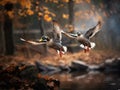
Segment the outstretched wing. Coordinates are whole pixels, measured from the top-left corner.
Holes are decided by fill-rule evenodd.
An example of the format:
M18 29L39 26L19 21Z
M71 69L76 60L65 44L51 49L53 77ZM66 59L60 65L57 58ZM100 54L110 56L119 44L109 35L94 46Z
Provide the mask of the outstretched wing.
M92 38L95 34L101 30L101 22L99 21L96 26L95 26L87 31L84 36L88 39Z
M29 40L26 40L22 38L20 38L20 40L34 45L39 45L46 44L46 42L37 42Z
M69 38L73 39L77 39L75 38L78 37L72 34L67 33L63 31L62 30L62 34L63 34Z

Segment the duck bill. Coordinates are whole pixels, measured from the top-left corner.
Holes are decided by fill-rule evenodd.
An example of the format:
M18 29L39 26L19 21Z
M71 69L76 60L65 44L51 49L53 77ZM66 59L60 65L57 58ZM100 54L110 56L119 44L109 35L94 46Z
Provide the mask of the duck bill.
M44 40L42 38L38 41L42 42Z

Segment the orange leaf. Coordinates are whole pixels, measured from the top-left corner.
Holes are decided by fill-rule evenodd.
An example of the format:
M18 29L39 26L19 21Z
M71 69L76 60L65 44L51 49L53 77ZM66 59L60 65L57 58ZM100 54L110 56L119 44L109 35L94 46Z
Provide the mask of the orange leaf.
M62 14L62 16L64 19L68 19L69 17L69 15L67 14Z
M53 19L47 14L45 15L44 16L44 20L48 22L49 22Z

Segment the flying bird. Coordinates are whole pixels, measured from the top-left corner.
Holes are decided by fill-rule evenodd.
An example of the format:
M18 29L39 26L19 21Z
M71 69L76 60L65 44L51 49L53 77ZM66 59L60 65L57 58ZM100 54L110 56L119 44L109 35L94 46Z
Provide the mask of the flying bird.
M61 57L63 56L61 55L67 52L67 47L62 45L60 41L54 41L54 39L50 39L49 37L47 38L43 38L46 36L43 36L40 40L40 41L44 42L42 41L46 42L47 46L49 46L49 47L54 49L58 51L57 52L60 56Z
M95 33L98 33L101 29L101 23L102 22L98 21L97 25L92 28L91 28L88 30L87 31L85 34L80 33L82 32L78 32L75 34L69 34L65 32L63 32L63 34L72 39L73 39L77 40L80 44L80 47L84 49L85 53L86 52L90 50L95 47L96 44L95 43L90 41L91 38L97 34Z
M23 39L22 37L21 40L26 42L29 43L33 44L34 45L38 45L45 44L49 47L53 48L53 49L57 50L57 52L60 56L61 58L63 53L64 54L66 51L67 53L67 47L62 45L62 33L64 32L57 21L55 20L52 21L53 26L53 30L52 31L53 37L52 38L48 38L51 37L50 35L49 37L44 35L43 35L39 41L39 42L32 41Z
M22 38L19 39L21 40L28 43L35 45L40 45L45 44L49 47L54 49L58 51L57 52L60 56L61 57L63 56L61 55L67 52L67 47L62 45L60 42L57 42L47 36L46 37L45 35L41 37L39 41L39 42L28 40L26 40Z

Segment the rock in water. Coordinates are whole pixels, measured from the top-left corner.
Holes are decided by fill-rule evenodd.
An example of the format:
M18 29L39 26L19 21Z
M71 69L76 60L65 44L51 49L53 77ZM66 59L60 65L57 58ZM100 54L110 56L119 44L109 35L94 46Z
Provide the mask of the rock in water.
M84 62L79 60L76 60L72 62L70 67L71 71L86 71L88 69L88 65Z
M35 63L39 71L42 72L42 71L53 72L51 71L57 72L61 71L59 68L52 65L45 65L40 62L36 61Z
M101 68L100 65L90 65L88 66L90 71L93 70L94 71L95 70L99 70Z
M103 63L102 67L104 68L104 72L119 72L120 70L120 58L111 58L113 59L108 59Z

